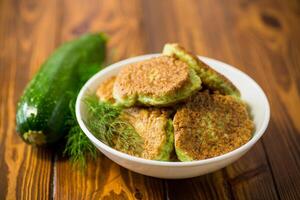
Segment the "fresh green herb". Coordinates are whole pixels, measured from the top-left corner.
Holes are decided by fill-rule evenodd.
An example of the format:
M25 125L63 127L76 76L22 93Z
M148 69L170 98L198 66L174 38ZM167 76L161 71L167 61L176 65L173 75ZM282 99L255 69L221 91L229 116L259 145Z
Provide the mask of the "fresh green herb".
M95 95L91 95L86 97L84 101L87 107L88 111L88 117L85 122L92 133L99 139L104 143L116 149L133 155L137 155L141 153L142 147L142 140L140 136L136 132L132 125L127 122L121 118L122 112L122 108L111 104L106 102L101 102Z
M70 160L76 165L77 165L81 168L85 168L86 166L86 161L87 157L95 158L97 154L97 150L82 131L78 125L71 128L68 134L68 138L67 143L65 149L65 153L66 153L70 156Z
M69 119L66 121L66 125L69 131L66 137L67 139L64 151L64 155L70 156L68 157L74 164L74 166L79 166L79 168L84 169L86 166L86 162L88 157L95 158L97 154L97 150L84 133L81 129L77 122L75 114L75 97L69 101L69 110L71 114ZM82 85L93 75L104 67L97 65L90 65L89 67L79 68L77 73L79 84ZM72 96L77 97L79 90Z
M127 122L121 119L122 109L121 107L113 105L109 103L99 101L95 95L88 95L84 100L88 110L88 117L85 122L92 133L100 140L104 143L116 149L127 153L133 155L139 155L142 151L142 141L141 137L137 134L134 128ZM67 141L64 153L68 155L73 163L81 168L85 168L87 158L95 158L97 154L97 150L87 137L82 131L76 121L75 112L75 100L71 100L69 107L72 114L72 118L66 122L71 127L69 132L67 136Z
M88 157L95 158L97 154L97 150L82 131L76 120L75 111L75 98L70 101L69 107L71 114L72 117L67 121L67 127L68 125L70 127L69 131L67 135L67 141L65 147L64 154L69 156L69 159L73 162L75 166L79 166L83 170L86 166L86 161Z

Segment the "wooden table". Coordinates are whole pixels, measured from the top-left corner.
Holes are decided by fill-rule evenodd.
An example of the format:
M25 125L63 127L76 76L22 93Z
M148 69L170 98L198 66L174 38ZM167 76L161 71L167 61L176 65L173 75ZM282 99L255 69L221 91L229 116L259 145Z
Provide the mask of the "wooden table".
M259 1L235 0L206 0L172 1L144 0L110 1L80 0L0 0L0 117L0 199L135 199L300 199L300 2L296 0L282 1L263 0ZM24 144L15 132L15 121L16 103L27 83L48 55L61 43L90 31L104 31L110 35L110 58L115 61L136 55L161 51L165 42L177 42L199 54L221 60L238 67L256 80L262 87L268 96L271 107L271 118L268 130L262 139L243 158L231 165L214 173L195 178L182 180L165 180L148 177L126 170L101 155L95 162L89 162L87 171L83 173L72 169L71 163L54 150L34 148Z

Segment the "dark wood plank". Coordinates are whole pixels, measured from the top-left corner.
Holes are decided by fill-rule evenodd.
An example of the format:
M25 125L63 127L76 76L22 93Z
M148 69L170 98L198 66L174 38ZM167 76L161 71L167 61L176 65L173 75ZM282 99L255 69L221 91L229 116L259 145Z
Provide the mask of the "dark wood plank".
M167 180L166 185L167 195L169 199L176 199L180 200L185 199L192 200L192 199L196 200L203 199L232 199L233 197L230 190L230 186L229 186L222 170L217 171L217 172L202 176L194 178L178 180Z
M251 151L242 158L242 159L225 169L227 178L231 186L232 190L233 196L237 198L241 198L256 199L260 198L267 199L277 199L276 188L270 167L268 166L267 155L265 154L262 142L258 142ZM208 34L207 38L211 41L215 40L214 44L216 45L212 51L213 52L217 52L215 57L221 57L219 58L238 67L249 74L256 79L256 72L249 66L243 63L240 54L244 53L246 59L250 59L247 57L248 53L247 49L236 49L236 44L240 44L243 46L251 46L252 42L248 44L246 38L242 39L233 34L240 34L239 19L244 19L237 16L230 16L231 14L237 12L242 13L243 4L235 2L230 5L235 7L230 7L225 3L220 2L219 4L213 5L207 5L208 9L213 7L217 11L208 18L204 18L210 14L205 10L201 10L203 15L204 20L208 22L213 20L213 18L218 18L217 22L213 24L215 30L210 32L218 34ZM255 57L251 60L255 63ZM220 47L216 46L221 43ZM222 32L221 37L220 33Z
M53 49L55 44L55 31L57 27L55 10L56 1L0 1L0 45L1 49L0 54L1 93L0 100L1 110L0 127L0 167L1 173L0 178L1 182L0 187L0 199L46 199L50 196L51 184L51 179L52 155L51 151L33 148L22 142L15 132L15 120L16 104L19 97L27 82L33 75L39 67L41 63Z
M169 41L174 41L178 42L187 48L193 50L199 54L219 59L240 66L241 63L237 54L230 43L236 39L231 36L232 29L235 29L227 18L228 12L234 12L235 10L228 11L223 4L210 1L190 1L186 3L182 1L163 2L155 1L144 1L145 14L144 19L149 26L146 32L148 39L148 48L152 51L161 51L163 44ZM180 199L184 198L189 199L217 199L227 199L232 197L241 198L256 198L277 199L276 189L263 147L260 141L245 157L224 170L197 178L177 181L167 181L168 196L172 199ZM167 9L169 12L162 12ZM239 10L239 7L234 8ZM245 70L245 68L240 69Z
M300 78L299 68L300 38L299 40L300 28L298 25L300 20L299 11L300 6L299 1L289 1L285 2L279 1L266 1L248 2L244 2L239 4L222 4L228 11L227 18L232 27L236 27L239 31L233 31L230 33L232 40L243 41L243 43L236 42L232 44L232 47L240 59L241 66L247 66L246 71L253 77L254 77L267 93L271 107L271 119L268 131L263 138L263 147L267 153L266 158L271 167L273 178L275 181L279 196L284 199L299 199L300 195L299 191L300 185L300 150L299 145L300 139L299 134L300 130L299 123L300 118L299 114L299 105L300 101L299 96L299 76Z
M164 199L163 182L161 180L140 175L125 169L114 163L104 156L100 156L95 162L89 162L87 169L84 173L74 170L71 163L59 156L55 162L54 197L57 199ZM104 31L108 33L110 37L109 48L115 51L114 61L136 55L144 53L143 33L141 27L141 14L138 1L130 1L130 3L123 1L92 1L88 4L84 1L76 0L64 1L62 7L64 12L62 26L61 40L67 40L89 31Z
M188 4L182 1L143 1L144 16L144 20L147 28L146 32L147 38L147 46L150 52L161 52L163 45L167 42L177 42L189 49L193 50L196 47L200 48L205 45L201 45L204 41L201 30L195 28L200 20L194 2L189 1ZM232 196L230 189L222 171L217 172L212 174L191 179L177 180L172 180L166 181L166 186L168 198L173 199L230 199ZM168 10L168 12L164 12L164 10Z
M268 0L254 1L239 0L219 1L147 1L102 1L92 0L87 3L81 0L51 1L42 0L20 1L2 0L0 4L0 123L0 199L45 199L54 197L58 199L135 199L161 199L165 197L172 199L275 199L279 197L283 199L300 199L300 193L300 114L299 110L300 98L300 25L300 5L298 0L280 1L272 1ZM42 62L58 44L86 32L104 30L111 36L109 47L115 61L138 54L160 52L164 42L177 42L199 54L219 59L238 67L254 78L265 90L270 100L272 116L267 133L257 145L239 161L224 169L211 174L191 179L165 181L140 175L124 169L103 156L98 158L96 162L89 162L87 171L83 173L74 170L69 162L60 156L56 156L56 162L52 166L53 154L50 150L42 150L26 146L15 134L15 119L16 103L25 85L37 70Z

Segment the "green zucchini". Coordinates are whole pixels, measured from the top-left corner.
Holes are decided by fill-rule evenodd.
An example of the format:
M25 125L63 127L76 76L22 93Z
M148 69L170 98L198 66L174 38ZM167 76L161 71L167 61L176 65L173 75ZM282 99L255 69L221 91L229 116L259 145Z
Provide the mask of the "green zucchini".
M37 145L46 145L56 142L67 134L69 128L66 122L72 117L70 112L69 105L70 101L76 97L81 87L88 78L95 73L95 68L100 71L100 66L104 63L106 51L106 35L99 33L95 34L87 34L79 38L64 44L55 51L44 63L33 79L29 83L26 88L18 103L16 118L16 125L17 131L24 141L30 144Z

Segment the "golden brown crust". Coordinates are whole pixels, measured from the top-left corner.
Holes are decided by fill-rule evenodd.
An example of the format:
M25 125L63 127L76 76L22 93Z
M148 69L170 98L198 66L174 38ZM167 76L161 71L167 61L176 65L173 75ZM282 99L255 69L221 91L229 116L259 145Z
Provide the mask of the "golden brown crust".
M159 156L162 151L167 139L166 129L169 113L167 110L154 108L145 108L133 107L124 110L122 114L122 118L129 122L133 126L137 132L142 138L144 142L143 149L144 149L140 157L147 159L154 159Z
M96 94L102 102L103 101L107 101L111 103L114 103L115 101L113 97L113 87L116 77L114 76L109 78L108 79L103 81L100 85L96 92Z
M195 61L196 61L198 66L199 66L199 69L195 69L200 76L201 79L204 86L205 87L206 86L211 90L219 92L222 94L227 94L229 95L234 94L238 96L240 95L240 93L237 87L228 79L223 75L219 73L213 69L205 63L199 59L199 58L189 51L188 51L177 43L172 43L174 44L169 44L180 51L183 52L189 56ZM203 74L202 71L203 71L207 72L204 74L214 74L219 80L223 82L222 86L223 85L227 87L226 88L217 86L211 81L210 77L206 77L201 74Z
M166 56L162 56L156 58L128 65L129 66L124 67L118 75L114 87L114 91L121 97L126 97L137 94L149 96L154 97L160 97L171 93L181 88L188 83L189 79L189 68L187 64L179 60L172 57Z
M221 79L225 84L228 87L233 91L235 91L239 92L239 91L233 83L223 75L216 71L210 67L205 63L202 61L196 56L190 52L186 52L196 60L198 65L202 68L209 72L217 75L219 79ZM210 86L213 86L207 82L209 81L204 81L207 83L203 83L204 85L207 84ZM185 51L184 48L179 45L178 46L178 47ZM214 87L210 89L217 90L221 89L219 88L214 88ZM219 91L223 94L226 94L226 92L224 91Z
M197 57L194 56L194 57L197 61L198 65L202 67L204 69L209 73L216 74L221 81L222 79L222 81L226 87L227 87L232 91L236 91L234 92L238 94L240 93L237 87L228 79L223 75L213 69L206 64ZM203 80L203 84L204 86L206 85L211 88L210 89L214 91L221 92L223 94L230 94L222 88L218 87L216 87L212 84L209 84L209 81Z
M221 155L236 149L251 139L254 126L250 118L245 104L233 97L216 94L211 95L206 91L204 92L200 92L188 100L187 104L180 108L175 115L173 123L174 125L175 143L175 147L179 149L187 155L187 156L196 160L204 159Z

